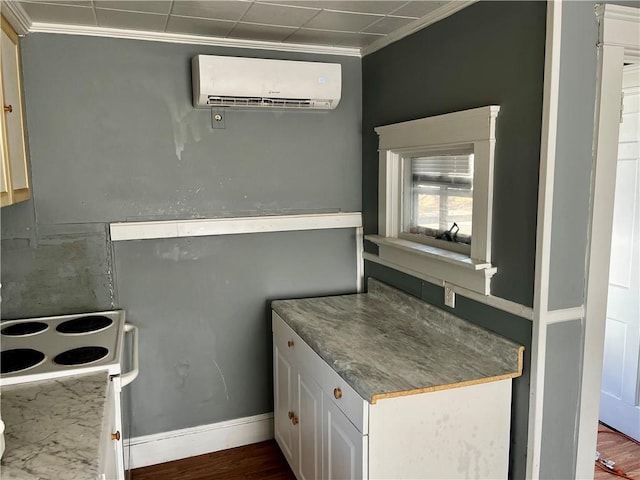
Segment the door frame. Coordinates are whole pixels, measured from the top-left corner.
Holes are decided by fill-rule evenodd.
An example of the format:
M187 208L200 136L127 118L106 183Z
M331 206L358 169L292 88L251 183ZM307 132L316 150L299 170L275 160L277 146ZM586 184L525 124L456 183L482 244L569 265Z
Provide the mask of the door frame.
M594 130L594 163L592 173L591 201L586 270L585 315L583 362L579 406L576 470L576 478L592 478L594 455L596 450L604 344L611 245L611 233L614 204L623 67L625 62L638 63L640 59L640 47L638 43L640 23L640 9L608 4L597 6L595 11L599 23L598 44L598 73Z

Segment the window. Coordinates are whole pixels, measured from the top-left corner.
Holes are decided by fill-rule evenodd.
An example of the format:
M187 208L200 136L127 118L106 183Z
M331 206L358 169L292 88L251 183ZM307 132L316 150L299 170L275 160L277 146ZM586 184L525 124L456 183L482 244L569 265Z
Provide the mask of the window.
M495 142L495 123L499 110L499 106L488 106L459 112L378 127L380 160L379 211L379 235L370 235L366 238L378 245L380 258L387 262L443 282L451 283L486 295L490 294L490 279L497 270L491 264L491 224L493 172L493 154Z
M466 253L470 253L472 229L473 181L474 154L472 145L457 152L452 148L443 152L434 151L417 153L404 156L402 160L402 167L404 179L404 194L402 210L402 228L400 237L420 242L437 245L433 240L454 242L450 245L440 245L444 248Z

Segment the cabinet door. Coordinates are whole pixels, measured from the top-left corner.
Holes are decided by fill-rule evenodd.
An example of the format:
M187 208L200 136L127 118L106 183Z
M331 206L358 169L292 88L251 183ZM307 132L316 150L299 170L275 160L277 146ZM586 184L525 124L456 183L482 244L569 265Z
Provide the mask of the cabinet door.
M294 409L294 390L295 374L292 362L292 356L288 350L287 341L274 334L273 339L274 397L274 432L275 438L293 471L297 471L297 455L295 454L296 442L294 435L296 431L292 416Z
M361 434L357 429L337 407L326 397L323 402L323 480L332 480L362 479L367 478L367 436Z
M300 369L297 376L297 395L298 439L298 464L297 479L302 480L315 480L321 478L321 472L322 412L322 392L319 386L310 376Z
M2 86L0 97L3 108L3 114L1 118L2 134L2 169L1 194L2 205L14 203L30 198L24 123L22 108L22 102L19 58L18 37L6 20L2 17L1 63L2 79Z
M109 381L103 421L101 442L100 445L100 480L124 480L123 448L120 395L120 390L117 380L111 379Z

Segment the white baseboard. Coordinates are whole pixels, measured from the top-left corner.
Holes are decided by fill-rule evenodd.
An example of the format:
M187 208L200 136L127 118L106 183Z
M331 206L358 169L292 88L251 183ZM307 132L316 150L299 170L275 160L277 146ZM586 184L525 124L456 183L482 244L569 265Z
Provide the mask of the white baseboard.
M259 415L195 427L132 438L124 443L125 469L133 469L213 452L268 440L274 438L273 427L273 413L268 413Z

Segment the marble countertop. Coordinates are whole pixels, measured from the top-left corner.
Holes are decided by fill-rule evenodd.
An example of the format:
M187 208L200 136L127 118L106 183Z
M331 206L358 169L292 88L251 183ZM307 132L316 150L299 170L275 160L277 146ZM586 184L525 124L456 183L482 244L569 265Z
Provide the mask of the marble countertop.
M272 307L293 330L351 386L366 400L373 404L379 399L404 395L434 391L517 377L522 374L523 347L498 335L375 280L369 278L367 294L360 294L292 300L280 300L272 302Z
M108 385L108 372L98 373L6 386L1 390L1 416L6 426L5 431L6 448L1 462L0 473L2 480L83 480L98 478L99 445Z

